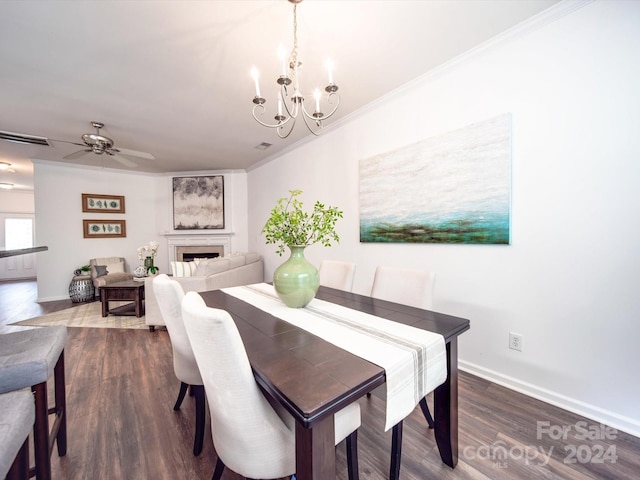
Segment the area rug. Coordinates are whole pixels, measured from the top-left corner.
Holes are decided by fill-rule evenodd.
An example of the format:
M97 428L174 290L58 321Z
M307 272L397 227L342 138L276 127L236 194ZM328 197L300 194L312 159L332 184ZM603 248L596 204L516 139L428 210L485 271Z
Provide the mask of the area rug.
M83 304L63 310L42 316L36 317L11 324L19 326L47 326L62 325L70 327L109 328L134 329L144 329L148 328L145 322L145 317L108 315L106 318L101 315L101 302L92 302ZM119 302L110 302L110 309L118 306ZM124 304L128 302L121 302Z

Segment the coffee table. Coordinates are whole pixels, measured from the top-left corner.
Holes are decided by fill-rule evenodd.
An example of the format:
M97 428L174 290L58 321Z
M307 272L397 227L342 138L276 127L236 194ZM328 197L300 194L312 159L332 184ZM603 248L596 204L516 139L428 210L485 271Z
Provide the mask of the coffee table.
M123 315L134 315L138 317L144 316L144 303L145 293L144 282L128 281L122 281L99 287L102 306L102 317L106 317L110 314ZM109 309L109 301L122 301L131 299L132 303Z

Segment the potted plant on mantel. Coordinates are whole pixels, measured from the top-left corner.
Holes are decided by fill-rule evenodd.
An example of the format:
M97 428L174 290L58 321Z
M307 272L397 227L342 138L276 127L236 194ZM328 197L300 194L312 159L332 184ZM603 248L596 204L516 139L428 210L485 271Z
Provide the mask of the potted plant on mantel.
M343 212L336 207L326 206L316 200L312 212L304 212L303 207L303 202L297 198L302 194L302 190L289 190L289 197L280 198L277 202L261 232L265 235L266 244L277 244L277 254L282 256L286 246L291 250L290 258L275 270L273 278L274 287L279 297L288 307L299 308L306 306L314 297L319 287L319 279L318 270L304 258L304 251L305 247L318 243L329 248L334 241L339 243L339 236L335 230L335 226L338 219L343 217Z

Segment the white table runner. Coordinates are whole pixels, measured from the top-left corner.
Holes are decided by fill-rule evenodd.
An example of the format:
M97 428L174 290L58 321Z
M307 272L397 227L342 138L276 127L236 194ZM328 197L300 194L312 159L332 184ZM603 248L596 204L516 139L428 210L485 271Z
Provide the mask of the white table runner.
M263 283L252 285L220 289L225 293L240 299L272 315L309 332L343 349L385 369L386 377L386 411L385 432L409 415L423 397L445 381L447 375L445 342L442 335L398 323L315 298L304 308L298 309L286 307L278 297L272 285Z

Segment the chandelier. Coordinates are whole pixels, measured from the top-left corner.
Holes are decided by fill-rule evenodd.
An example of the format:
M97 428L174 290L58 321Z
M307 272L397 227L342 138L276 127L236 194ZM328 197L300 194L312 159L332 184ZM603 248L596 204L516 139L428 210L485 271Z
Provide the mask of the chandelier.
M327 61L328 79L328 84L325 88L326 96L326 103L329 108L333 107L329 113L322 112L321 107L322 94L319 89L315 90L313 97L314 110L311 114L305 107L305 97L300 93L299 76L299 71L302 67L302 62L298 60L297 27L297 19L296 12L297 4L303 0L287 0L293 4L293 46L287 62L284 49L280 48L279 55L281 62L281 73L276 81L280 88L277 101L277 114L273 117L277 123L272 124L261 121L258 115L263 116L266 110L265 106L266 100L261 94L259 83L259 74L257 68L253 67L251 73L255 83L256 94L253 100L254 105L252 112L254 119L263 126L275 129L280 138L287 138L293 130L297 117L301 116L309 131L317 136L322 132L323 121L331 117L337 110L340 99L337 93L338 87L333 80L333 65L331 61Z

